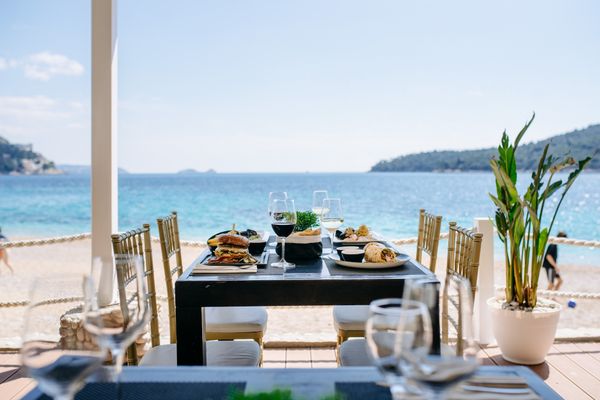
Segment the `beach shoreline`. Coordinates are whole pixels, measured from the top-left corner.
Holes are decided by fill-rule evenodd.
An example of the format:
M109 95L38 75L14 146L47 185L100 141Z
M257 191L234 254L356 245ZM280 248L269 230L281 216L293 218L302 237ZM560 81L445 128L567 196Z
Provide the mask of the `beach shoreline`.
M86 273L91 265L91 239L84 239L65 243L9 249L9 255L15 273L11 274L4 264L0 265L0 303L28 300L28 289L34 278L63 273ZM268 307L269 319L265 342L269 345L276 345L280 343L302 343L335 342L336 336L333 324L331 307L311 307L309 312L306 307ZM597 300L576 300L577 305L574 309L566 306L568 299L556 298L564 306L559 325L558 337L600 337L600 308ZM600 267L561 263L561 273L565 280L562 290L570 292L584 292L593 293L598 291L596 283L600 278ZM0 307L0 348L15 348L19 346L22 321L25 307ZM166 290L158 243L152 243L157 292L159 296L166 296ZM182 253L184 266L189 265L204 249L200 247L183 246ZM162 341L168 343L168 318L166 314L167 307L165 302L161 308L160 323ZM502 285L504 274L502 262L496 261L494 270L496 285ZM438 258L438 277L441 277L445 264L445 256ZM401 246L402 250L414 255L414 246ZM545 275L540 278L540 288L545 288L546 280ZM22 240L31 238L18 238Z

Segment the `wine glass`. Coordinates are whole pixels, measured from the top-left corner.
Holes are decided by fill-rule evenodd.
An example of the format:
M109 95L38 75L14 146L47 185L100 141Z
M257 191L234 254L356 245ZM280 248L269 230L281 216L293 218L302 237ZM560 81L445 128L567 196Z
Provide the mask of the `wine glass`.
M80 326L73 328L72 323L66 319L72 317L72 321L77 321L83 310L85 278L83 274L70 274L36 279L31 288L29 306L25 314L25 322L22 336L23 342L21 350L22 363L30 376L37 381L41 390L55 399L64 400L73 399L76 392L82 388L87 377L99 368L106 357L106 352L90 341L85 341L85 338L92 339Z
M342 225L344 220L343 213L341 203L341 199L337 198L328 198L323 201L321 219L321 225L329 231L330 235L331 245L331 251L333 251L333 236L338 228Z
M113 375L117 382L124 360L127 347L133 343L144 331L150 319L150 313L147 296L146 283L142 258L140 256L124 255L116 254L115 259L115 269L118 281L124 290L120 288L118 299L106 306L101 306L98 302L98 293L97 280L90 279L90 284L86 286L86 296L89 300L86 304L84 325L87 330L97 336L99 345L104 348L110 350L114 364ZM98 270L102 267L102 262L94 262L93 267L93 276L99 276Z
M326 190L314 190L313 193L312 210L318 217L320 220L322 213L323 215L323 201L328 198L329 198L328 193Z
M297 218L294 200L290 199L286 199L284 200L275 200L272 202L271 215L271 225L274 232L281 240L282 245L281 258L279 262L272 263L271 265L286 270L294 268L296 264L288 263L285 259L285 240L293 231L295 227Z
M400 398L418 392L415 388L410 386L401 375L399 368L399 353L397 349L397 337L400 333L399 328L401 321L410 322L412 330L405 334L411 334L416 348L418 344L421 348L421 352L426 354L429 350L431 343L431 324L428 311L422 303L408 300L393 298L374 300L369 307L369 316L366 323L365 332L368 353L373 363L383 375L385 382L390 388L393 398Z
M272 205L275 200L286 200L288 197L287 192L283 191L273 191L269 193L269 197L268 210L269 217L271 217L272 211Z
M404 361L401 365L403 373L411 379L425 383L447 384L475 371L478 365L477 356L478 349L474 340L472 317L472 300L470 285L468 280L456 275L450 274L446 276L443 290L448 298L450 307L444 307L443 315L447 312L448 317L442 317L442 323L448 323L450 328L452 328L451 320L456 322L461 328L451 330L449 343L454 346L445 346L442 350L440 355L415 356L409 345L404 347L400 356ZM426 279L408 281L405 290L405 298L410 298L424 302L429 306L433 306L437 300L437 285ZM399 327L399 331L404 328Z

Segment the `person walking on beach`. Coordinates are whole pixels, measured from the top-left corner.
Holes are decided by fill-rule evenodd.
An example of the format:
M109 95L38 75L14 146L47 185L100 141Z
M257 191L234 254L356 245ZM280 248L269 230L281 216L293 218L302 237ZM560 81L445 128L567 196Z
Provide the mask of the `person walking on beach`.
M561 277L557 262L558 254L558 249L556 244L550 244L547 249L544 259L543 263L543 267L545 268L548 280L548 290L559 290L564 280ZM566 238L567 234L562 231L557 234L557 237L562 238Z
M8 250L1 247L0 248L0 260L1 262L2 260L12 273L14 273L14 271L8 260ZM3 235L1 228L0 229L0 242L4 242L9 241L7 237Z

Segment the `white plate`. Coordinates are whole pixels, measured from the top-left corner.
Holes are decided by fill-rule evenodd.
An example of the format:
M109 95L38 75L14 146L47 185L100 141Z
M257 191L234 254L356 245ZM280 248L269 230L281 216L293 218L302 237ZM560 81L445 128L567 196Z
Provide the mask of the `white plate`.
M256 231L257 233L260 237L260 239L258 239L250 240L250 243L257 243L264 242L268 241L269 237L269 232L263 231Z
M334 260L337 265L350 268L365 269L382 269L395 268L401 266L411 259L408 255L401 254L396 257L396 261L384 263L357 262L344 261L335 256L329 255L330 260Z
M370 235L371 239L365 240L351 240L347 239L341 240L338 238L334 236L333 242L334 244L355 245L365 245L371 242L382 242L385 240L382 236L375 232L371 232Z

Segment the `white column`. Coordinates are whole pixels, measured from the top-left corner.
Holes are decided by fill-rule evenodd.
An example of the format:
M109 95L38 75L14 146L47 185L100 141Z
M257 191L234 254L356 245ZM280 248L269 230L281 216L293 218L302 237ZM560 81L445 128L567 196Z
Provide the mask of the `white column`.
M112 264L112 252L110 235L118 230L118 186L117 163L117 29L116 21L117 0L92 0L91 71L92 88L91 93L92 147L91 164L92 222L92 258L101 258L103 266L100 282L99 300L103 305L109 303L113 297L114 275Z
M495 295L494 290L494 229L492 221L488 218L475 218L475 224L476 230L483 235L481 247L480 263L478 277L478 290L474 302L474 320L475 336L479 343L484 344L490 344L493 340L493 336L491 324L491 317L486 304L487 300Z

